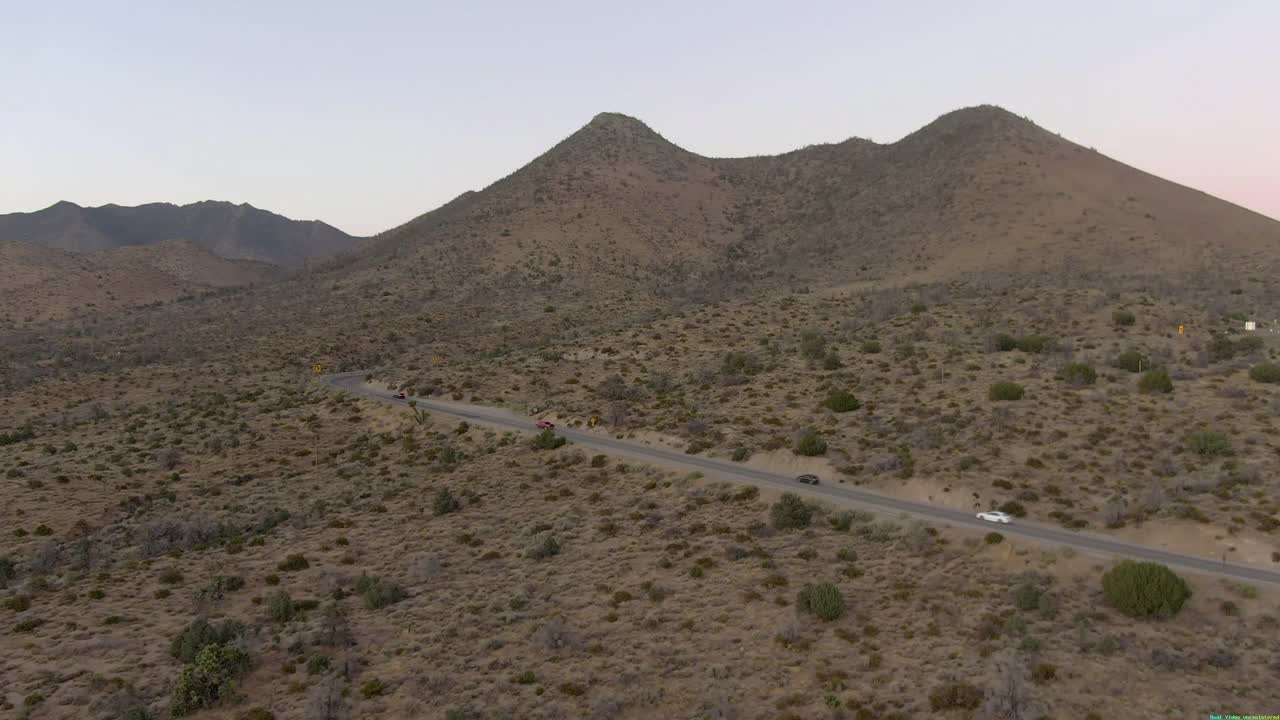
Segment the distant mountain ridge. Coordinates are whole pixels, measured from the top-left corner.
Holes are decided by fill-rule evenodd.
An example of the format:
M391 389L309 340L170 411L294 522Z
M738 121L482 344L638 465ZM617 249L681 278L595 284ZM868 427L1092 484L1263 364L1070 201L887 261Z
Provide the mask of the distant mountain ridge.
M84 253L147 245L173 240L186 240L222 258L263 262L284 267L299 267L307 260L327 257L352 249L357 239L321 221L298 221L248 205L217 201L203 201L181 206L168 203L153 203L130 207L109 204L98 207L83 207L67 201L62 201L37 212L0 214L0 241L17 241L78 253Z

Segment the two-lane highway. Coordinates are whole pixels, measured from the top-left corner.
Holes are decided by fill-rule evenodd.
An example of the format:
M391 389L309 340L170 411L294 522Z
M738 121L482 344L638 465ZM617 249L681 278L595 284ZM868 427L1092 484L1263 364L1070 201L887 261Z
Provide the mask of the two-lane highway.
M1220 559L1184 555L1079 531L1071 531L1027 521L996 525L976 519L973 513L901 499L840 484L804 485L789 477L737 464L618 439L599 433L557 428L557 432L579 446L664 465L699 471L723 479L769 489L784 490L825 500L835 505L906 515L958 527L986 531L996 530L1006 535L1026 538L1042 544L1070 547L1091 554L1158 562L1192 571L1249 581L1280 584L1280 572L1254 566L1228 563ZM535 433L533 420L512 417L507 411L480 406L438 402L423 398L415 398L418 407L431 412L516 431ZM394 398L392 393L368 387L364 382L367 370L323 376L322 382L362 397L407 406L407 401Z

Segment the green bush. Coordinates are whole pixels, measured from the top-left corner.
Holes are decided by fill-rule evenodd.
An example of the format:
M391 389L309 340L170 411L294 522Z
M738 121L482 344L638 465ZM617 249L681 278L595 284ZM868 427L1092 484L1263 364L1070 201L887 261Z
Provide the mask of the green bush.
M385 692L386 686L381 680L374 678L362 684L360 692L363 697L367 699L381 695Z
M1245 355L1264 349L1265 343L1261 337L1256 335L1248 335L1235 341L1235 348L1238 354Z
M1019 384L1005 381L996 383L990 386L989 393L989 399L993 401L1016 401L1021 399L1024 395L1024 388Z
M541 560L558 555L561 551L560 545L554 536L547 536L539 546L528 551L526 556L535 560Z
M36 436L33 428L29 425L25 425L7 433L0 433L0 446L13 444L34 438Z
M1250 369L1249 374L1250 378L1257 382L1271 384L1276 383L1280 383L1280 364L1272 363L1268 362L1257 365Z
M267 601L268 617L275 622L284 623L293 619L297 613L297 607L287 591L279 590L268 596Z
M983 690L969 683L957 681L952 681L934 688L929 695L930 708L934 711L943 711L956 708L973 710L980 705L984 697Z
M209 645L227 644L242 636L246 630L242 623L231 620L225 621L219 625L213 625L203 618L198 618L191 623L171 641L170 652L173 657L185 663L192 662L200 651Z
M866 340L861 343L860 348L863 353L868 354L877 354L881 352L882 348L880 343L875 340Z
M440 488L436 493L433 499L432 505L433 515L440 516L456 512L461 506L458 500L451 494L447 488Z
M1236 348L1230 339L1224 335L1216 335L1211 342L1209 346L1209 354L1211 359L1215 361L1219 361L1231 359L1236 353Z
M1176 614L1192 594L1184 580L1175 574L1166 566L1157 563L1126 560L1118 564L1102 576L1102 586L1104 597L1111 606L1124 613L1136 617L1168 617Z
M1022 337L1017 340L1017 348L1023 352L1033 354L1039 354L1051 348L1053 343L1051 338L1040 335L1033 334Z
M590 464L591 467L596 468L601 468L607 466L607 455L599 454L592 457Z
M277 567L279 571L297 571L309 568L309 563L303 554L289 554L285 560L280 562Z
M793 452L798 455L807 456L816 456L824 454L827 449L827 444L819 435L815 430L810 429L801 433L795 445Z
M838 587L828 581L812 585L805 585L797 595L796 607L802 612L810 613L825 621L832 621L844 614L846 607L844 598Z
M1138 386L1141 391L1145 393L1170 393L1173 389L1173 384L1166 368L1157 368L1144 372L1139 381Z
M1045 684L1051 682L1056 679L1056 666L1046 663L1039 663L1033 668L1032 675L1032 680L1037 684Z
M764 368L762 364L752 353L731 351L724 356L721 366L721 373L727 375L756 375Z
M203 648L181 672L175 685L171 709L173 717L182 717L202 709L211 707L229 698L234 694L236 678L250 668L251 660L246 652L233 644L214 644Z
M1018 340L1009 334L1003 333L995 335L992 339L992 345L996 351L1003 352L1008 352L1018 348Z
M1116 366L1132 373L1136 373L1140 371L1144 358L1143 354L1136 350L1129 350L1120 354L1116 361Z
M0 589L7 588L9 583L16 579L17 575L16 563L10 557L0 557Z
M837 413L847 412L859 409L861 405L859 401L849 392L842 390L833 390L824 401L824 405L831 410Z
M826 347L826 339L821 333L815 330L806 330L801 332L800 339L800 349L802 354L807 357L813 359L819 359L824 355Z
M1137 320L1133 312L1125 310L1117 310L1112 313L1112 317L1113 323L1117 326L1133 326Z
M1015 590L1014 597L1014 603L1017 608L1021 610L1033 610L1038 608L1043 593L1033 584L1028 582L1022 584Z
M566 444L567 439L556 434L553 430L548 428L536 435L532 441L532 447L535 449L549 450L558 448Z
M732 455L732 460L736 462L741 462L746 460L750 457L751 453L750 449L744 447L740 447L735 449Z
M771 521L774 528L781 529L796 529L808 527L812 520L812 509L807 506L800 497L792 493L784 493L779 500L771 508Z
M1085 363L1072 363L1063 368L1062 375L1063 379L1073 386L1078 386L1091 385L1096 382L1097 374L1093 367Z
M1001 543L1005 537L1001 533L995 532L990 532L985 535L984 540L987 544L992 545Z
M331 658L324 655L315 655L308 659L306 666L307 673L311 675L321 674L328 671L331 667Z
M1026 513L1025 507L1019 502L1015 500L1010 500L1000 505L998 509L1001 511L1019 518L1025 517Z
M381 609L405 599L408 595L399 585L379 578L370 577L366 573L362 573L355 585L355 591L362 596L367 608L372 609Z
M1188 447L1200 456L1211 457L1230 453L1230 444L1228 438L1221 433L1206 431L1192 432L1188 437Z

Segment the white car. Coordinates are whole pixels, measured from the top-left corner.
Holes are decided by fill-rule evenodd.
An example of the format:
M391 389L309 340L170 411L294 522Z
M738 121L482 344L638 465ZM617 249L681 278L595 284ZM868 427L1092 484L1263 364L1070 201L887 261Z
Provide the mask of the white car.
M981 512L976 515L977 519L989 522L1007 524L1012 521L1012 517L1004 512L994 511L989 511L985 512Z

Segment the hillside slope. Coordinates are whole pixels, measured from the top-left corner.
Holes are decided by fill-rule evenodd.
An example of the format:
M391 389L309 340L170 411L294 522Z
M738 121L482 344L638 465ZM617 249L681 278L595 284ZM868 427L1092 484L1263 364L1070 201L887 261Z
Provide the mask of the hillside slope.
M213 289L246 286L276 277L280 269L265 264L221 259L187 241L170 241L144 247L129 247L95 253L77 254L25 243L0 242L0 324L52 320L167 301Z
M326 257L349 250L356 239L320 221L297 221L244 204L208 201L179 206L166 203L155 203L132 207L109 205L89 209L65 201L36 212L0 215L0 240L21 241L73 252L91 252L129 246L148 245L169 240L188 240L220 257L265 262L286 267L301 266L306 259Z

